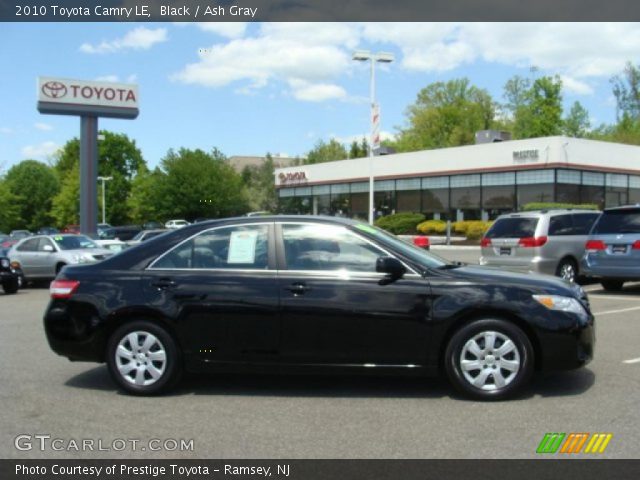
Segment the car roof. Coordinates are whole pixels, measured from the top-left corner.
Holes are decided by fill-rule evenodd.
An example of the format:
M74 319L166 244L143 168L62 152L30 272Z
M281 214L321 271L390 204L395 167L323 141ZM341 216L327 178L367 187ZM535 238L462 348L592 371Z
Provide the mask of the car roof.
M517 212L513 212L501 215L497 218L516 218L530 216L537 216L550 215L565 214L569 213L574 214L576 213L581 214L585 213L598 214L600 213L600 211L588 209L545 209L541 210L536 210Z

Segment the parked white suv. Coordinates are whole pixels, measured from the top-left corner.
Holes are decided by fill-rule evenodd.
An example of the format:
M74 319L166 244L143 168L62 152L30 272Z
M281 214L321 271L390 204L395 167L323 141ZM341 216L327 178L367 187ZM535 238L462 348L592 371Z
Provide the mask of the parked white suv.
M170 229L178 229L191 224L187 221L182 219L178 219L176 220L170 220L165 223L165 228Z

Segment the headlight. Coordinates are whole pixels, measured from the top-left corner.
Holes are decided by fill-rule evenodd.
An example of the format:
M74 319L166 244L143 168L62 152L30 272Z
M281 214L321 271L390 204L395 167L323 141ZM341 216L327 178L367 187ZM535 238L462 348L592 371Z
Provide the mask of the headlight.
M9 260L5 258L3 258L0 262L2 268L9 268L10 264Z
M89 254L77 254L72 256L72 259L74 263L88 263L93 262L96 260Z
M577 299L569 297L554 295L533 295L533 298L538 302L549 309L559 311L574 313L580 315L586 315L586 311Z

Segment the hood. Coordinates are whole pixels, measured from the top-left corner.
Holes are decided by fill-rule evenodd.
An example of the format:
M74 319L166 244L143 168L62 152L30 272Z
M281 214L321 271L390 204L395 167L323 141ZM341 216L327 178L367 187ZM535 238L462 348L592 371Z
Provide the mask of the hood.
M477 282L492 284L490 283L508 284L514 286L518 286L537 290L543 293L582 297L583 292L580 286L553 276L540 274L528 273L523 273L500 269L495 267L475 266L462 266L449 271L451 275L457 278L463 278Z

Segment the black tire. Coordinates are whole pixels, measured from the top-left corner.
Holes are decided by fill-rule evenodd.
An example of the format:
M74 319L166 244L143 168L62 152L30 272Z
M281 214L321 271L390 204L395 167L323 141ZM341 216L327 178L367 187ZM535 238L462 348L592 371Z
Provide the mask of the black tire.
M182 363L181 354L174 339L163 327L146 320L140 320L127 323L118 328L109 339L107 347L107 363L110 374L119 387L125 391L137 395L155 395L168 390L177 384L182 374ZM160 361L154 361L152 355L159 353L159 349L149 351L145 360L143 347L147 337L155 337L157 343L165 353L165 360L164 367L160 369ZM116 351L121 344L126 349L133 351L141 351L129 359L120 355L116 356ZM136 383L138 370L143 370L143 381L153 383L143 384ZM136 334L138 338L138 345L131 345L128 334ZM153 369L157 372L161 372L156 379L149 373ZM132 368L127 376L119 370L119 362L123 372L130 368Z
M602 280L601 284L605 290L610 291L618 291L622 290L624 282L619 280Z
M558 265L556 270L555 275L561 278L568 280L572 283L576 282L578 278L578 268L577 264L573 259L569 258L564 258Z
M15 279L8 280L4 283L2 285L5 294L14 294L18 291L19 287L18 281L16 277Z
M529 382L534 369L534 352L530 341L525 333L517 326L507 321L496 318L482 318L474 321L460 328L452 337L447 346L444 357L445 370L450 381L457 390L470 397L482 400L500 400L513 396ZM473 355L467 350L467 346L475 337L477 346L483 353L476 356L477 361L473 359ZM479 364L479 369L471 368L464 372L461 366L463 350L465 348L465 361ZM496 333L493 349L486 349L484 333ZM502 358L498 352L503 345L509 346L504 339L510 340L514 346ZM472 385L472 378L476 372L475 378L479 380L485 379L486 383L482 386ZM497 385L497 375L506 383L502 386ZM510 370L516 360L518 367L516 373ZM502 366L506 367L508 361L511 368L499 368Z

